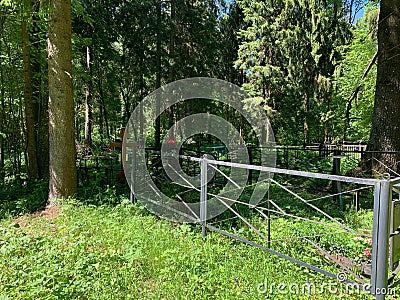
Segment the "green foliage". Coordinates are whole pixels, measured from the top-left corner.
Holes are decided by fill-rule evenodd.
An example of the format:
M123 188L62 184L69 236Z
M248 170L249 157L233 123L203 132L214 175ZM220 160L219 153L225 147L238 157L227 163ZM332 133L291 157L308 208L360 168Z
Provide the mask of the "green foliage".
M125 126L134 108L140 101L158 86L157 78L164 84L179 79L197 76L208 76L221 77L225 75L214 61L224 59L220 52L225 51L218 25L217 4L212 1L193 1L189 2L180 0L163 2L153 0L141 1L121 1L109 0L99 3L92 1L81 0L73 2L74 60L77 137L79 142L83 139L85 116L87 109L84 99L88 84L92 82L93 110L93 124L100 136L103 144L109 142L120 128ZM187 104L175 110L173 117L166 113L160 118L164 133L172 117L178 119L188 111L195 109L199 104ZM90 75L87 69L86 52L88 46L91 50L91 70ZM154 143L154 136L149 142ZM156 45L160 42L160 48Z
M101 179L92 182L89 187L87 186L79 189L77 197L78 201L83 204L99 206L104 205L116 205L121 204L129 193L128 187L121 187L105 185L101 185Z
M331 122L335 112L331 105L332 99L332 79L335 72L342 59L343 47L348 43L351 36L348 25L340 14L342 6L341 2L326 3L303 1L251 1L243 0L238 2L243 9L245 26L239 33L242 42L239 48L239 58L236 63L237 67L246 73L247 81L243 86L253 96L263 98L264 106L275 112L272 117L274 131L280 143L291 144L307 144L311 141L322 142L334 137L332 130Z
M21 214L30 213L44 208L47 202L47 190L48 182L45 180L39 180L37 181L32 181L27 184L23 185L17 182L16 181L7 186L4 186L0 191L0 219L10 216L23 215Z
M1 0L0 3L0 5L7 6L11 6L12 0Z
M288 294L280 294L277 289L266 290L268 294L262 295L256 289L263 284L281 283L303 285L309 280L318 286L327 281L326 277L308 271L284 260L255 248L235 242L216 233L210 233L203 239L199 227L185 224L175 224L142 214L143 207L136 205L119 205L115 207L103 206L97 207L72 204L62 205L60 214L52 218L24 216L15 221L7 220L0 221L0 264L2 271L0 277L0 296L9 298L62 299L68 298L103 299L257 299L267 296L277 299L287 299ZM289 251L290 254L313 260L314 263L327 265L327 261L323 258L311 247L295 240L289 243L282 242L276 249ZM275 219L273 225L279 234L273 238L286 237L293 233L312 234L313 229L298 222L292 223L284 219ZM328 290L318 296L324 299L361 299L359 294L330 294ZM326 245L334 250L339 241L325 239ZM292 299L302 299L308 295L292 295ZM351 249L358 252L361 248L355 244ZM327 268L333 272L339 272L328 264ZM339 243L347 246L348 240L344 240Z
M335 83L337 91L336 94L336 110L338 116L344 116L341 118L335 118L336 127L342 134L347 133L346 139L349 140L367 142L369 138L369 134L372 122L372 116L374 101L376 74L376 64L374 64L365 79L361 81L362 77L375 54L377 50L377 39L376 35L377 25L377 19L379 8L376 6L369 5L363 18L359 19L352 31L354 36L353 40L347 49L345 57L341 65L339 75ZM345 115L350 104L350 124L348 124ZM360 86L356 97L349 102L358 86Z
M91 86L93 117L93 137L95 149L108 145L126 123L136 104L157 87L177 79L198 76L218 77L243 86L254 99L247 99L243 108L252 110L253 105L260 105L267 111L279 144L299 144L343 140L346 131L346 140L367 140L371 119L372 101L374 93L375 66L361 85L361 89L350 110L350 125L346 125L346 101L352 93L375 50L377 7L372 5L367 8L365 17L352 28L345 22L350 5L341 1L251 1L247 0L229 1L159 1L73 0L72 4L75 123L75 134L78 144L83 141L86 109L85 100L87 88ZM24 177L25 170L26 134L24 119L23 79L21 41L21 22L27 19L38 26L34 51L41 52L37 56L40 67L36 72L40 83L40 98L45 104L47 97L47 65L46 61L47 1L41 1L37 12L25 12L21 1L3 1L0 7L0 78L0 152L5 154L4 167L0 161L0 177ZM244 131L248 143L253 141L254 135L246 122L233 109L214 102L193 100L161 114L161 135L165 134L172 122L195 112L209 112L219 115ZM146 144L152 146L155 142L155 129ZM90 72L87 66L87 48L91 50Z

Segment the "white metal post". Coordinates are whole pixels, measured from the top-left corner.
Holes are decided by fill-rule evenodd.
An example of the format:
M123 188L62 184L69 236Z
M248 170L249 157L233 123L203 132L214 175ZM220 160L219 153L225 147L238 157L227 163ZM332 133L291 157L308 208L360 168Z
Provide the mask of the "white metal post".
M205 156L201 159L200 164L201 169L200 176L200 182L201 186L200 193L200 220L202 224L202 236L205 236L206 232L207 207L207 175L208 161L206 157Z
M385 296L388 292L388 256L390 221L389 223L391 207L391 183L387 180L382 180L375 185L374 196L374 208L373 231L372 258L372 265L371 288L370 292L375 295L377 300L384 300Z

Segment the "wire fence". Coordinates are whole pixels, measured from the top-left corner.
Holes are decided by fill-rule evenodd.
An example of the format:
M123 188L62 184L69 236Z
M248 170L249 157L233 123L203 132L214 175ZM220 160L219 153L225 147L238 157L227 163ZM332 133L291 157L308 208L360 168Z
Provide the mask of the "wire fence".
M400 232L400 215L397 203L392 195L399 194L400 179L382 176L378 178L361 178L332 174L320 173L250 164L244 164L218 160L206 156L200 157L182 155L179 157L183 171L197 177L198 185L186 179L177 184L183 191L176 193L172 191L171 196L183 204L184 209L180 211L166 202L161 203L162 211L202 225L203 236L209 229L282 258L357 288L373 295L378 299L384 299L388 290L398 284L396 277L400 269L397 258L400 247L400 243L397 239ZM345 220L349 207L359 207L361 193L368 195L369 205L373 215L369 228L361 228ZM337 266L338 270L347 274L345 279L338 278L337 274L325 265L317 264L305 257L297 257L286 247L288 242L293 247L313 247L321 257ZM352 242L359 240L370 241L370 258L361 260L350 250L345 250ZM318 185L326 187L336 186L338 189L328 188L324 190L310 192L301 187L290 184L285 178L302 178L304 185L317 180ZM240 183L242 178L231 176L233 169L245 169L245 184ZM215 218L212 210L218 205L224 207L226 211ZM248 228L240 235L231 224L241 224L239 228ZM292 221L285 223L289 228L280 227L281 218ZM191 203L200 200L198 210L194 209ZM157 205L157 201L149 197L144 201L151 201L151 205ZM244 192L244 196L234 197L236 191ZM308 224L300 227L293 226L297 223ZM191 192L192 198L182 196ZM282 238L282 230L288 233ZM176 169L178 177L184 178ZM249 211L256 213L256 218ZM143 188L147 185L142 181Z

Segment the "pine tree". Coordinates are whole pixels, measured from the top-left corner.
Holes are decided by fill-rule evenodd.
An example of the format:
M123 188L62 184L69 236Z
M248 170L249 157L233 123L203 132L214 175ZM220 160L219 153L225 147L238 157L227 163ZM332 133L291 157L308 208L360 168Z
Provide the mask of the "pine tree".
M380 9L378 31L378 63L374 110L369 145L369 150L379 151L400 151L400 130L399 126L400 112L400 90L399 86L400 78L400 10L399 2L396 0L381 0ZM376 157L384 164L377 164L377 172L381 173L390 171L385 166L396 172L399 170L398 163L400 160L399 152L395 155L386 154L381 154Z
M48 52L49 82L49 144L50 158L49 171L50 175L49 184L49 201L58 198L68 197L74 195L77 190L77 183L75 159L74 116L74 109L72 83L72 53L71 30L71 0L50 0Z
M348 42L349 32L349 27L341 15L342 5L340 1L333 1L328 3L309 1L251 1L243 0L238 2L243 10L247 27L239 33L243 41L239 48L239 58L236 65L246 73L247 81L243 86L270 112L276 112L272 115L273 127L281 142L295 144L307 144L311 141L325 141L329 135L329 130L327 122L331 113L331 79L342 58L341 53L341 47Z

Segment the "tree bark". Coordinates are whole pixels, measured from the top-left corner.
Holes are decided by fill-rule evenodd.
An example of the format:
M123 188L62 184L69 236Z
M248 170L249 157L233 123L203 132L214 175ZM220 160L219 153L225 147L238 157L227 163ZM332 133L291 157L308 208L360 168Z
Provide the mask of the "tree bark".
M110 133L108 121L107 111L104 98L103 86L102 85L103 83L101 79L102 72L100 72L100 66L98 66L98 70L97 83L99 93L100 103L100 111L101 109L100 116L101 117L100 126L101 132L103 132L103 119L106 130L106 135L107 139L110 139Z
M400 17L399 8L400 4L398 0L382 0L380 8L378 32L378 54L377 77L374 107L373 119L369 144L369 150L378 151L400 151L400 67ZM400 161L400 155L398 154L380 154L376 158L395 172L399 170L397 162ZM381 164L377 164L375 170L380 173L391 171Z
M174 81L176 76L175 71L175 62L176 64L175 57L175 45L176 25L176 21L175 17L176 9L176 0L172 0L170 1L171 9L170 15L171 21L170 39L169 44L169 70L168 79L169 83ZM167 109L169 117L168 126L168 130L171 129L170 134L171 134L170 138L174 138L175 133L172 127L174 124L174 108L175 107L171 106Z
M303 147L306 147L308 144L308 133L309 129L308 124L308 106L309 104L308 95L306 92L303 96L303 110L304 114L303 121Z
M161 31L161 9L162 9L161 5L157 2L157 41L156 48L157 62L156 85L156 89L160 88L161 86L162 67L161 60L161 50L162 52L161 45L162 40ZM161 118L157 117L155 121L155 145L156 149L161 149ZM161 101L159 96L157 93L156 100L156 115L159 115L160 111L160 101Z
M369 71L373 68L372 67L376 62L378 54L378 52L376 52L370 62L359 81L359 82L355 89L351 95L347 100L347 103L345 117L345 124L344 129L343 140L346 140L347 135L347 131L350 126L350 113L352 108L352 104L353 100L357 99L358 93L360 92L362 85L363 82L368 75Z
M49 171L50 175L49 182L49 203L54 199L66 198L74 195L77 190L77 183L75 157L76 157L75 147L74 126L74 108L72 82L72 56L71 33L71 0L50 0L49 28L48 49L49 95L49 146L50 158Z
M5 174L4 170L5 160L5 154L4 139L3 135L0 134L0 184L4 184L4 180ZM5 100L4 102L5 96L5 90L4 85L1 85L1 97L0 104L2 108L0 111L0 132L5 132L4 123L4 114ZM4 81L3 70L0 67L0 78L3 83Z
M48 149L48 123L47 98L43 97L41 84L42 70L41 66L42 62L41 51L43 44L40 39L40 29L39 25L40 21L39 13L40 7L40 0L24 0L24 16L22 24L22 39L23 61L25 114L26 158L26 166L28 178L43 178L48 177L48 162L49 158Z
M4 169L5 161L5 157L4 136L0 134L0 184L4 184L4 180L5 174ZM0 84L0 104L2 108L0 111L0 132L5 132L4 123L4 115L5 101L5 97L6 93L4 84ZM0 43L2 42L4 31L4 27L5 17L3 16L1 17L0 18ZM0 68L0 82L4 83L5 81L3 70L3 68Z
M49 97L48 96L48 91L40 95L38 115L37 145L38 164L39 172L39 178L49 178L49 120L48 101Z

